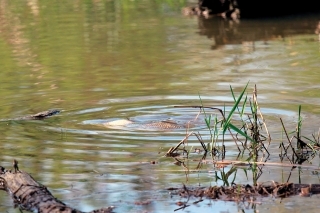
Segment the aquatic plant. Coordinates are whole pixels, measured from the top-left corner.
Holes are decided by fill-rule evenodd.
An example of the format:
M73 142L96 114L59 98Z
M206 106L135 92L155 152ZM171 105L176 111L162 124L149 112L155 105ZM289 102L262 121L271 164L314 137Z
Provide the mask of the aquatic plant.
M280 163L270 163L266 161L270 155L268 149L270 145L271 139L265 120L261 112L258 100L258 94L256 84L251 98L247 93L249 81L237 97L233 89L230 85L230 90L233 100L233 104L228 112L225 104L223 108L213 107L209 107L204 105L200 95L199 98L201 105L197 106L176 106L179 107L186 107L197 108L200 110L197 117L202 113L204 116L205 127L208 131L210 138L207 142L201 135L200 132L195 132L187 130L186 136L174 147L168 150L165 157L174 157L177 162L184 167L188 181L188 174L192 171L199 171L204 164L212 163L214 170L214 182L221 181L225 187L235 183L238 170L240 167L248 179L248 172L251 172L253 186L257 186L259 177L263 174L263 166L268 165L291 166L291 170L286 181L283 175L282 182L289 183L291 173L295 168L299 167L299 183L301 183L300 170L303 162L312 160L312 159L320 148L320 128L318 133L312 134L312 138L308 137L302 135L302 106L298 107L298 117L296 129L288 133L281 118L280 118L286 142L282 140L279 146L281 152L280 157ZM184 162L191 162L193 156L191 155L193 147L188 147L187 140L194 135L201 145L203 153L201 159L193 160L199 162L194 169ZM225 159L225 152L227 152L225 145L225 138L232 139L237 147L239 153L237 161L229 161ZM290 164L283 164L284 157L289 160ZM293 139L296 139L296 144L293 144ZM211 159L207 159L208 153Z

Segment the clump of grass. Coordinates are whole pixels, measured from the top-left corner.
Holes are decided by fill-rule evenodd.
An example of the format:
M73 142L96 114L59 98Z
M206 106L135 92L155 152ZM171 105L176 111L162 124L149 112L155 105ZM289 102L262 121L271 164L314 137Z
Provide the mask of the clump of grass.
M201 104L200 106L178 106L181 107L186 107L199 108L204 115L204 120L210 136L210 149L205 150L211 152L216 151L224 151L220 146L224 146L226 133L229 133L236 145L240 153L244 149L248 149L254 153L258 153L254 150L260 151L263 147L265 152L268 152L263 143L266 139L270 142L271 138L269 134L259 107L257 99L257 93L256 86L253 95L252 100L248 98L246 91L248 83L237 98L231 86L230 89L234 102L234 103L227 115L225 107L222 109L215 107L208 107L203 105L201 97L199 96ZM238 128L233 119L237 114L240 119L241 124ZM263 128L265 129L268 135L267 137L260 133ZM220 119L217 114L211 114L207 111L217 111L220 115ZM200 134L194 134L197 138L201 138ZM203 145L204 141L200 140L198 141ZM250 109L250 112L246 112L246 109Z
M258 92L255 84L251 98L247 92L249 81L237 97L236 93L230 85L230 91L234 101L231 110L227 111L225 106L221 108L215 107L209 107L204 105L199 94L199 97L201 105L197 106L177 106L184 107L198 108L200 113L204 114L204 121L210 137L209 141L204 140L199 132L191 132L187 131L185 138L179 142L176 146L171 148L166 154L167 157L174 157L179 164L184 167L186 173L191 170L190 166L180 162L190 161L192 147L189 150L186 146L187 142L190 137L196 137L203 149L203 154L195 169L199 171L204 163L208 163L207 156L211 156L211 162L215 169L214 173L215 181L222 181L223 185L228 186L235 182L236 177L239 165L243 164L247 167L242 169L248 179L248 171L252 171L253 184L256 185L258 180L262 173L262 169L263 165L268 165L267 160L270 154L268 150L270 145L271 139L265 120L261 112L258 100ZM297 126L295 130L289 133L286 129L281 118L280 119L285 137L288 142L280 142L281 153L280 157L281 161L285 158L292 164L292 170L305 161L310 161L320 149L320 132L312 134L312 139L302 135L302 114L301 116L302 107L299 105ZM233 140L239 152L238 158L240 162L229 162L225 160L225 153L229 150L226 150L225 141L227 137ZM286 182L288 183L291 175L290 173ZM296 144L292 144L294 139L296 139ZM232 167L224 168L229 165Z
M230 89L234 102L230 111L226 113L226 106L222 109L215 107L208 107L203 105L201 97L199 96L201 106L178 106L181 107L191 107L200 109L199 113L203 113L205 124L210 136L210 140L206 143L199 132L187 132L186 136L176 146L171 148L166 154L167 157L174 157L176 161L179 155L187 156L183 160L188 160L191 152L185 146L188 140L191 136L195 136L197 138L203 149L204 153L196 168L196 169L200 169L202 165L202 161L206 158L208 154L211 156L213 162L220 159L224 160L226 151L224 143L227 133L232 139L237 147L238 151L243 154L245 150L249 150L249 155L246 159L247 162L251 161L255 162L261 152L270 154L264 144L264 143L268 138L269 144L271 139L267 130L268 137L263 136L261 133L266 126L259 107L257 99L257 89L254 90L252 98L248 98L247 91L246 93L249 81L237 98L234 91L231 86ZM222 180L225 185L229 185L228 179L234 174L233 180L236 178L237 169L231 169L226 172L222 171L219 176L216 172L216 180ZM258 170L254 165L251 169ZM237 115L238 119L234 119ZM240 119L240 127L238 126ZM189 170L185 167L186 170Z

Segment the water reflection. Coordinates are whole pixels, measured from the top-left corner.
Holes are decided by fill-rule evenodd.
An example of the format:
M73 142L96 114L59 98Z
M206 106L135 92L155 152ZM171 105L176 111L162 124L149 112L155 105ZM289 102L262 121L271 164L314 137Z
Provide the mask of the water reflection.
M23 3L9 0L0 2L0 29L1 99L1 119L14 118L53 108L63 109L62 114L43 121L0 121L2 165L9 168L14 157L18 160L22 169L32 173L37 180L46 185L59 197L68 203L85 211L109 205L117 206L117 212L139 212L143 210L156 212L173 211L176 207L175 202L164 188L185 183L185 170L175 165L173 161L163 157L167 151L185 136L185 130L161 131L148 131L129 128L108 129L97 124L115 119L129 118L138 122L173 119L183 122L191 121L199 111L172 107L176 105L200 105L199 93L205 105L230 109L233 101L229 88L231 84L237 94L250 79L250 88L257 82L262 110L275 132L282 132L278 117L282 117L289 126L295 126L298 105L303 104L303 115L306 121L305 133L317 130L319 110L319 47L314 28L319 19L315 16L272 20L243 20L239 23L231 23L215 19L205 20L180 16L180 9L186 1L77 1L61 3L31 0ZM211 172L214 168L209 163L200 172L190 174L188 185L217 185ZM237 210L237 206L229 203L208 201L204 204L193 205L187 210L206 212L229 209ZM283 174L288 175L290 170L273 167L265 170L260 180L281 179ZM1 212L12 211L12 202L1 192ZM227 142L227 158L236 159L238 152L234 144ZM305 182L316 182L318 177L309 175L305 169ZM151 198L155 198L149 205L136 205L134 201L145 201ZM201 148L196 138L191 138L188 145ZM240 174L238 182L247 183L246 174ZM202 128L196 129L206 138L210 134ZM277 150L278 144L277 135L270 149ZM278 160L277 151L270 157L272 161ZM201 154L194 153L195 158L201 158ZM298 181L294 172L292 181Z
M293 17L269 19L247 20L241 20L241 22L228 21L223 19L216 18L212 19L198 18L198 22L199 34L213 40L213 43L210 49L217 49L229 44L242 44L244 48L248 48L253 52L255 49L255 41L263 41L267 45L269 41L276 39L290 39L292 36L302 34L314 34L317 29L317 25L319 17L315 16L304 16L302 17Z

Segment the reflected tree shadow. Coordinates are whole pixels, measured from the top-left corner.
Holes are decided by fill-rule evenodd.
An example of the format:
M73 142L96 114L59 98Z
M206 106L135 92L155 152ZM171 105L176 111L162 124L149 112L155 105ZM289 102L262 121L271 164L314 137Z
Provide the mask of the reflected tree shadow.
M198 17L198 34L212 40L211 50L215 50L225 45L234 44L249 44L254 50L255 46L255 41L262 41L268 44L268 41L280 38L284 40L296 35L303 34L319 34L319 17L315 16L306 16L302 17L297 17L266 19L245 20L237 21L227 20L220 17L207 18L203 17ZM314 40L317 40L316 35Z

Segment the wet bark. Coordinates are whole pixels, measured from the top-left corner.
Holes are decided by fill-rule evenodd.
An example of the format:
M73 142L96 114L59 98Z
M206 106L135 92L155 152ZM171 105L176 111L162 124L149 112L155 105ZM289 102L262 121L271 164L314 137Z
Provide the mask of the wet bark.
M25 172L18 169L17 163L18 162L14 161L14 172L9 171L1 167L0 174L0 190L5 190L13 200L15 207L19 207L20 210L24 210L33 212L46 213L83 213L83 212L68 206L64 203L53 196L47 188L43 185L34 180L32 176ZM92 211L89 213L108 213L112 212L113 207L104 208Z

